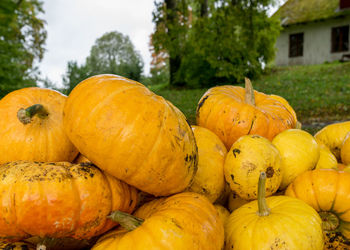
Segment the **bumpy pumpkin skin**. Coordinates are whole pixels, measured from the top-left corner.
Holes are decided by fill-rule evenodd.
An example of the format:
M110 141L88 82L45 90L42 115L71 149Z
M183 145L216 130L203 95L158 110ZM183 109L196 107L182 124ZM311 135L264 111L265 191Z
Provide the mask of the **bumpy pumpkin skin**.
M266 186L266 195L269 196L276 192L280 185L282 179L281 166L281 157L279 152L275 146L270 141L263 137L258 135L246 135L238 139L232 146L226 157L224 167L225 179L230 185L232 191L233 191L243 199L248 200L257 199L257 181L259 178L260 172L266 172L267 177Z
M320 144L320 156L316 166L316 169L337 169L337 165L338 163L336 158L333 154L329 149L328 147L323 144Z
M196 114L197 125L207 128L215 133L223 142L229 150L234 142L243 135L254 134L260 135L272 140L274 136L286 129L293 128L296 126L296 120L293 114L278 100L258 91L254 91L255 99L255 105L246 103L245 96L245 89L241 87L228 85L210 88L201 98L198 104Z
M75 165L67 162L49 163L38 163L21 161L3 164L0 168L0 239L10 240L15 239L25 239L34 236L53 238L60 238L69 237L79 239L88 239L96 235L101 234L117 224L106 218L113 210L120 210L131 213L137 202L137 190L103 172L90 164L79 164Z
M284 196L273 196L266 199L267 204L270 209L270 214L267 216L259 216L257 212L258 210L258 201L253 201L235 210L230 216L225 226L225 238L226 250L243 250L248 249L252 250L271 249L287 249L310 250L323 250L323 240L321 224L321 220L317 213L312 207L297 199Z
M137 210L134 215L141 218L145 219L142 225L130 232L125 232L125 230L119 230L113 231L107 235L102 237L92 249L95 250L127 250L132 249L136 250L153 249L175 250L182 249L198 249L219 250L223 247L224 241L224 227L218 213L213 205L202 195L195 193L185 192L168 197L152 201L144 205Z
M276 146L280 153L282 158L282 181L279 189L282 190L286 188L298 175L308 170L314 169L319 159L320 153L319 145L316 141L313 136L305 131L298 129L289 129L284 131L279 134L272 140L272 144Z
M65 95L53 90L34 87L29 88L25 88L11 92L0 100L0 129L0 146L0 164L16 160L47 161L57 162L58 161L71 161L77 156L78 152L66 135L63 128L63 108L67 98ZM17 118L17 113L21 107L25 109L35 104L42 104L48 113L47 117L41 118L35 115L29 124L24 124Z
M199 193L205 196L213 203L221 196L224 191L224 187L225 183L223 166L224 166L225 157L227 153L226 147L216 135L208 129L197 126L192 126L198 149L198 169L192 184L187 191Z
M341 147L346 136L350 131L350 121L345 121L347 122L343 122L331 124L326 126L316 133L314 136L318 143L326 145L331 151L334 154L338 161L342 160L341 159L340 153Z
M341 162L346 165L349 165L350 163L350 131L345 138L342 144L341 149Z
M316 211L335 215L339 222L339 225L332 230L328 230L342 233L347 239L350 239L350 173L328 169L317 169L312 171L308 171L302 174L295 179L286 190L285 195L298 198L305 202L314 208Z
M179 192L188 187L196 173L198 160L197 149L193 133L183 114L174 106L162 97L156 95L140 83L115 75L97 75L84 80L75 87L69 96L64 109L64 125L67 135L82 154L103 170L123 181L145 192L158 196L164 196Z

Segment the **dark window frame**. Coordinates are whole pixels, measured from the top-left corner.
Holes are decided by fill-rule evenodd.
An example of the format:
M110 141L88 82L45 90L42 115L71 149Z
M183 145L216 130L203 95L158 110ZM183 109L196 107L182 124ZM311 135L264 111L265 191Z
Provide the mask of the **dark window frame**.
M289 35L289 57L292 58L297 57L301 57L303 56L304 38L304 32L299 32L301 33L294 33Z
M331 53L334 53L345 52L349 51L349 25L346 25L342 26L332 27L331 32Z

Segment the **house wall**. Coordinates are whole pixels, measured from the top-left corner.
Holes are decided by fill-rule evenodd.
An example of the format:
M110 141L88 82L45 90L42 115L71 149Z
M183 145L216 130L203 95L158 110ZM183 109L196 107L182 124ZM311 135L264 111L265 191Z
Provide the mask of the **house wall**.
M329 62L341 59L343 54L349 54L350 51L334 53L331 52L331 31L333 27L348 25L350 25L350 16L340 19L335 19L321 22L317 22L303 25L296 25L289 27L283 29L276 42L276 50L275 65L280 66L302 64L320 64L327 61ZM304 32L303 56L289 58L289 35Z

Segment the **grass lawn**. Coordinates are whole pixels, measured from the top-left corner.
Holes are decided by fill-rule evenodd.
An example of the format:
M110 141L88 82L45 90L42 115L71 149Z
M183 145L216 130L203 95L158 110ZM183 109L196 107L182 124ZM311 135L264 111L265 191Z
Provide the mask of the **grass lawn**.
M254 88L267 94L276 94L282 96L287 99L297 113L298 119L305 125L305 129L313 133L326 123L337 121L350 120L350 62L345 63L336 63L306 66L297 66L276 68L260 78L252 81ZM174 90L166 88L164 85L159 85L150 87L153 91L169 100L185 114L191 124L195 124L195 112L198 101L207 89L194 89Z

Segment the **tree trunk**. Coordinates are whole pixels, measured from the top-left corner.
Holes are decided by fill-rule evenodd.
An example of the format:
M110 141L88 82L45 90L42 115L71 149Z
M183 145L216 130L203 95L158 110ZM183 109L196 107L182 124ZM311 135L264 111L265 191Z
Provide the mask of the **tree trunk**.
M178 25L177 2L176 0L165 0L166 8L166 25L168 32L167 30L168 35L172 42L173 43L175 42L174 41L178 40L176 30L175 30ZM169 61L170 81L170 85L177 86L184 86L185 84L184 82L176 78L176 74L178 71L180 67L181 63L181 55L179 54L180 48L179 44L173 44L172 48L169 52Z

